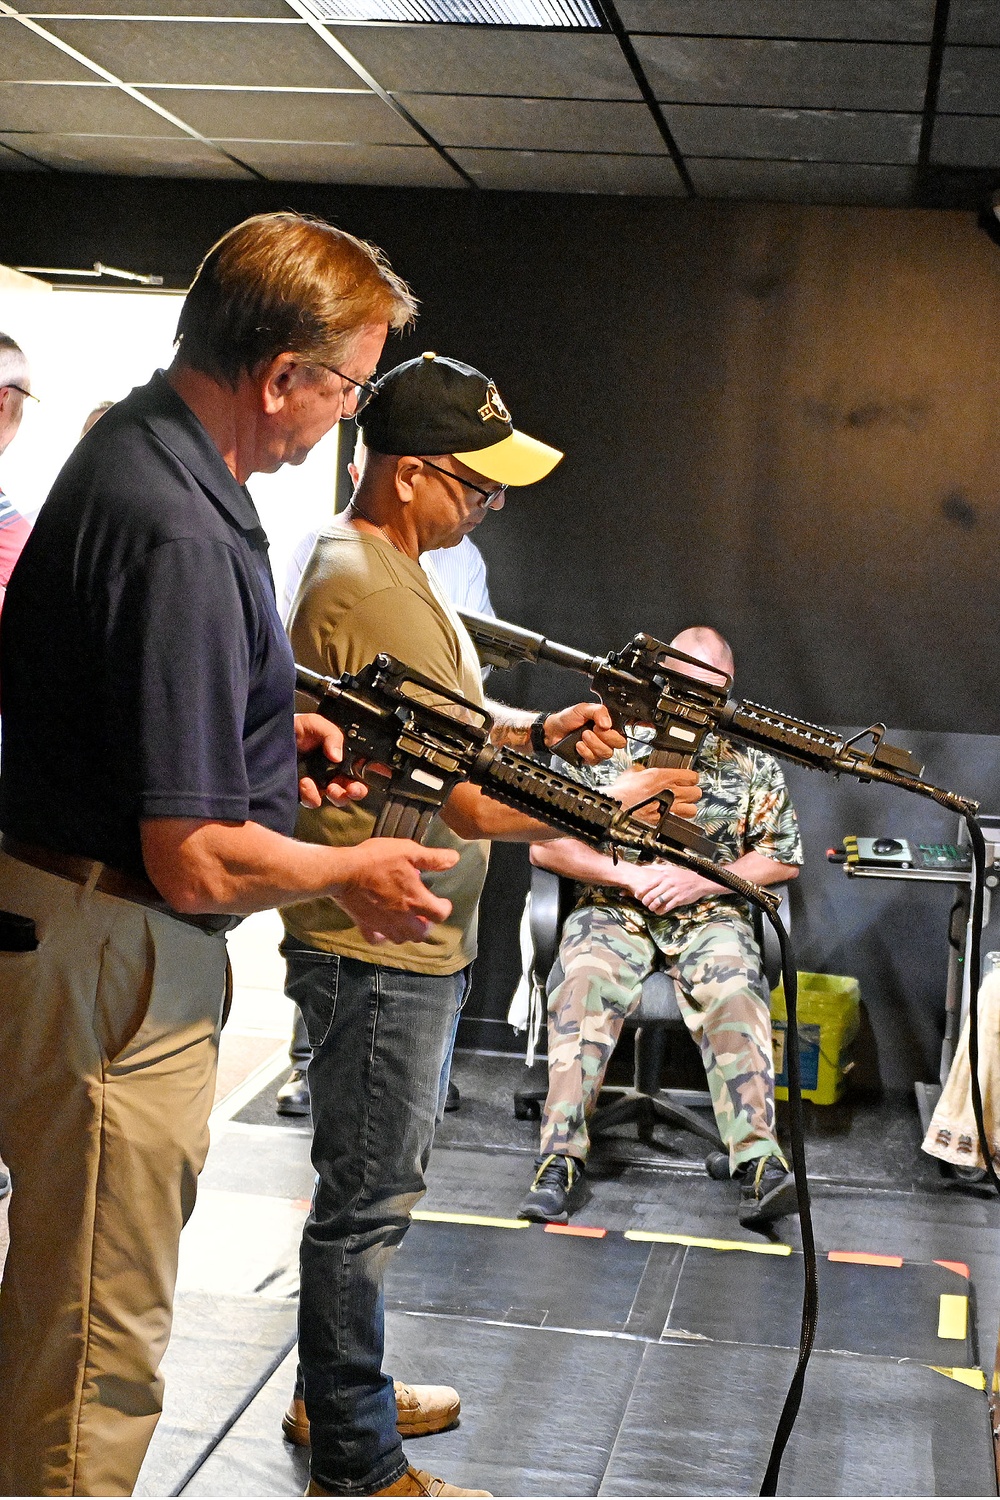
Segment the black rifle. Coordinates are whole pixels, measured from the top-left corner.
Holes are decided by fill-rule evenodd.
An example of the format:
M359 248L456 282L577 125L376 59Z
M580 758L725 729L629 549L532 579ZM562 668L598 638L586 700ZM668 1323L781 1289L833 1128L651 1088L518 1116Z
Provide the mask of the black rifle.
M862 781L881 780L921 793L965 816L976 814L978 803L920 780L923 768L910 751L885 741L885 726L878 723L847 741L833 731L748 700L731 698L732 679L725 673L645 634L638 634L626 646L603 657L589 655L551 641L541 635L470 611L459 611L484 664L506 668L522 662L549 661L585 674L621 732L633 725L648 726L653 732L650 764L690 765L708 732L714 731L761 748L785 759L836 774L847 773ZM572 761L579 731L555 746L556 753Z
M297 689L318 701L318 712L341 729L345 739L344 760L333 766L318 751L306 760L306 770L322 787L337 775L362 780L370 789L364 806L376 813L373 836L410 838L421 842L432 818L458 783L469 780L494 799L506 803L591 846L633 851L640 861L670 860L724 885L774 916L780 899L712 862L717 847L689 821L673 816L663 801L657 827L646 826L613 798L590 789L509 748L495 745L488 739L493 720L486 711L384 653L359 672L331 679L297 665Z

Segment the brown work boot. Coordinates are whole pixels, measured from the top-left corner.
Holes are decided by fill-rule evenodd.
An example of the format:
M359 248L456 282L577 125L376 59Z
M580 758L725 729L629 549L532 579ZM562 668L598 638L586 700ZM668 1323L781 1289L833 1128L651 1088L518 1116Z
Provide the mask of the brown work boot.
M425 1497L448 1496L484 1497L486 1500L492 1500L491 1492L455 1487L423 1470L416 1469L411 1465L401 1477L387 1488L372 1493L377 1496L402 1496ZM331 1494L311 1479L306 1496L326 1496Z
M411 1386L395 1380L394 1391L397 1408L397 1431L404 1438L426 1435L444 1430L457 1420L460 1410L460 1397L455 1389L445 1386ZM282 1430L287 1440L297 1446L308 1447L310 1443L309 1423L303 1399L293 1398L282 1419Z
M460 1397L456 1390L447 1386L417 1385L413 1386L394 1380L394 1391L397 1409L397 1430L403 1438L426 1435L444 1430L454 1424L458 1418L460 1410Z

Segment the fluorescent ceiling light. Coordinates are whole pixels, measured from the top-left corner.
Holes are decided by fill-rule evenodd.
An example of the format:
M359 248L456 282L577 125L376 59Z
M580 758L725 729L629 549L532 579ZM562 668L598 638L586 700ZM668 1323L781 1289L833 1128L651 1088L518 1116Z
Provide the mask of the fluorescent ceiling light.
M590 0L304 0L305 7L322 21L402 22L554 27L580 29L600 29L601 21Z

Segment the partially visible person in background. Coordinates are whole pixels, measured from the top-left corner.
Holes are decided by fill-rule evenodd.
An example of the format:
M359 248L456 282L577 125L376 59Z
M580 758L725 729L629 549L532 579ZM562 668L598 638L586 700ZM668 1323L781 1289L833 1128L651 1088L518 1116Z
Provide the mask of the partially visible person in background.
M84 437L91 429L116 403L110 400L104 400L94 407L85 419L81 432L81 437Z
M495 616L495 611L490 600L485 559L470 537L466 535L456 547L436 549L421 555L421 564L441 586L454 608ZM321 527L315 527L305 534L296 545L288 562L279 608L283 620L288 620L302 574L311 554ZM358 434L352 462L347 466L355 489L364 469L365 453L363 438Z
M451 605L458 610L469 610L483 615L496 616L489 594L485 559L468 534L454 547L435 549L421 555L420 564L439 586ZM276 1112L283 1116L304 1117L310 1115L310 1098L307 1071L312 1051L301 1012L296 1010L289 1050L290 1074L276 1094ZM320 531L318 526L305 534L294 548L286 572L280 608L282 619L287 623L303 572L308 562ZM456 1015L455 1031L442 1068L440 1096L442 1101L440 1113L457 1111L461 1104L460 1090L450 1078L458 1019ZM353 487L357 488L365 463L366 453L363 438L359 432L352 460L348 467ZM482 675L485 679L489 669L485 668Z
M32 395L30 369L26 356L14 339L0 331L0 456L6 449L18 432L27 400L38 400ZM0 489L0 611L3 605L9 579L31 529L30 524ZM0 1183L0 1196L6 1189Z
M30 389L30 372L25 355L15 341L4 333L0 333L0 455L4 452L18 431L26 401L33 398ZM30 523L11 503L0 488L0 611L3 605L8 581L30 531ZM0 1163L0 1200L10 1192L10 1176Z

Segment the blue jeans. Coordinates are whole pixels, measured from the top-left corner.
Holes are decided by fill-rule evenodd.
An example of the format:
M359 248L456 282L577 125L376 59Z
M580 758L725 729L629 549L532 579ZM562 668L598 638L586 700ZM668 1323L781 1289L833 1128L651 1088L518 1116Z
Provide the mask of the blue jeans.
M383 1278L388 1259L410 1225L410 1213L425 1191L424 1177L434 1134L442 1064L468 980L468 970L449 976L426 976L323 953L287 939L281 948L287 962L286 991L302 1010L312 1048L309 1076L314 1134L311 1158L318 1178L311 1212L304 1229L300 1261L299 1355L302 1386L311 1428L312 1475L321 1487L335 1494L368 1495L397 1481L408 1467L398 1436L392 1379L381 1371L384 1346Z
M437 1118L438 1124L443 1120L458 1027L465 996L460 996L457 1001L454 1019L440 1074ZM289 1048L289 1058L292 1067L303 1072L307 1071L312 1051L304 1018L301 1011L296 1009L292 1035Z

